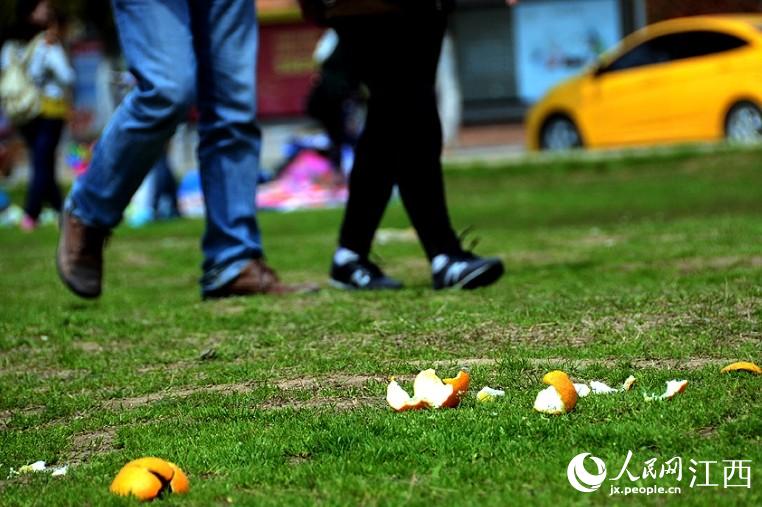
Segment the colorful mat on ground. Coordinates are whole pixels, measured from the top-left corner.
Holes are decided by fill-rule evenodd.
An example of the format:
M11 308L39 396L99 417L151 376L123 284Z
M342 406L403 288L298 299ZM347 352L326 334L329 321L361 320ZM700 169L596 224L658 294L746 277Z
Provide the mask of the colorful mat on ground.
M345 178L333 168L331 162L317 151L303 150L295 156L281 172L276 179L258 186L256 198L257 208L263 210L290 211L304 209L336 207L345 204L348 194ZM178 202L182 216L200 217L204 215L204 203L198 171L191 171L182 179L178 193Z

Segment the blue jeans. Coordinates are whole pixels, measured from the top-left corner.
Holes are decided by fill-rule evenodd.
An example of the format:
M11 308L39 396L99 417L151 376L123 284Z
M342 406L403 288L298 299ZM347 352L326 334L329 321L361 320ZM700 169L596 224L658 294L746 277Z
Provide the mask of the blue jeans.
M234 279L250 260L263 256L259 230L255 214L255 196L261 136L256 122L255 75L257 32L254 3L250 0L112 0L115 19L126 61L139 83L117 109L98 141L89 170L75 183L67 202L67 209L85 223L94 227L114 228L119 222L131 198L152 166L161 155L167 142L180 122L186 119L190 108L195 102L199 111L199 163L206 206L206 231L202 240L203 260L202 292L214 290Z

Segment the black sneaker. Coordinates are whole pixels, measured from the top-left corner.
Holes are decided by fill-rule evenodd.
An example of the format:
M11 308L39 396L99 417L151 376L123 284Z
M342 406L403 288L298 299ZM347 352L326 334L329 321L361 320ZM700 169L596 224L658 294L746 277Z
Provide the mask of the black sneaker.
M504 272L503 262L497 258L481 258L469 252L464 252L457 255L449 255L441 254L436 256L432 261L433 286L435 290L448 288L467 289L473 289L490 285L500 278Z
M348 290L394 290L403 288L403 284L397 280L386 276L378 266L367 259L355 259L340 265L332 262L330 277L330 284L337 288Z

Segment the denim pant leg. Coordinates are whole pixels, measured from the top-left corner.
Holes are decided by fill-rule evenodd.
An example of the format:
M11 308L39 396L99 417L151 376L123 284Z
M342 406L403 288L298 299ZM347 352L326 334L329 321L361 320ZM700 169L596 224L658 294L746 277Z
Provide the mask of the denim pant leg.
M123 101L104 130L96 146L91 164L86 173L76 181L66 205L67 209L91 226L112 228L120 222L124 210L147 173L162 152L167 141L180 121L184 120L194 99L196 70L189 0L113 0L114 15L126 61L138 84Z
M260 133L256 120L255 69L257 42L257 29L253 0L209 0L191 3L198 70L199 144L198 151L202 187L206 204L206 230L202 243L204 257L201 283L203 292L219 288L235 278L250 260L263 255L256 215L255 200L256 184L259 167Z

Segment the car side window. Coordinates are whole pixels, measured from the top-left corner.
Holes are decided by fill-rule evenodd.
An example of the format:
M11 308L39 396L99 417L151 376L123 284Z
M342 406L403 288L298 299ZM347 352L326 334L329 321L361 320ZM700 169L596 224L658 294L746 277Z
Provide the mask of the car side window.
M711 31L688 31L659 36L644 42L624 54L602 69L601 72L609 72L625 70L644 66L697 57L706 56L732 50L748 45L747 41L729 34Z

